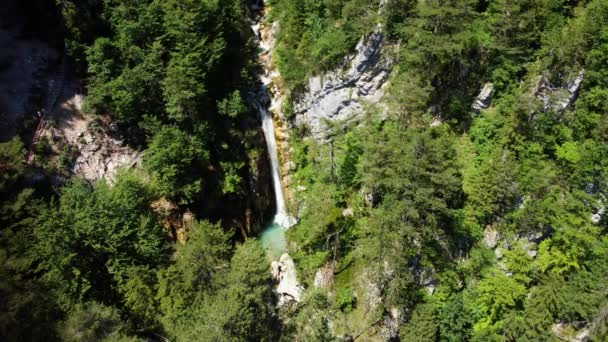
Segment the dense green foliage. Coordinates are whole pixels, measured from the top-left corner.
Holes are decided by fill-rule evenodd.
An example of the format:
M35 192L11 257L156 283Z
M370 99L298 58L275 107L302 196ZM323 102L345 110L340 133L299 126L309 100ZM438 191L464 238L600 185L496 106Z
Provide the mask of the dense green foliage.
M12 226L3 230L1 257L3 278L0 289L3 295L2 336L9 340L37 340L100 341L146 340L157 334L181 341L190 341L202 335L214 340L227 336L237 339L241 336L270 336L275 317L269 269L265 253L255 240L248 240L234 250L232 235L219 225L203 221L195 221L188 224L188 241L172 247L155 214L150 207L154 187L138 173L122 173L113 186L103 182L91 186L79 179L63 187L59 201L47 204L36 201L20 205L20 199L16 199L11 209L18 212L18 219L10 218ZM170 259L170 253L174 247L174 258ZM218 317L209 321L203 317ZM27 189L22 192L32 197Z
M242 181L249 171L244 162L250 153L260 153L255 142L255 118L245 105L242 94L250 83L255 70L250 61L255 48L249 43L250 33L245 21L248 9L239 0L219 1L91 1L84 3L66 0L57 2L64 15L68 49L71 58L86 68L88 95L84 104L87 110L102 115L109 114L126 142L141 149L148 147L144 160L145 167L153 177L161 194L180 204L190 204L201 201L201 192L220 201L225 193L244 197L246 183ZM85 22L81 19L91 16L92 20Z
M304 282L311 283L317 268L336 262L333 303L343 309L345 292L351 291L356 303L352 310L336 310L335 332L372 334L379 319L398 320L402 341L541 341L555 339L552 328L555 323L592 328L595 341L605 339L605 313L608 303L608 286L602 285L608 273L604 262L608 245L605 217L595 223L590 217L604 208L608 175L605 98L607 6L606 1L387 1L381 15L388 38L399 42L400 49L385 99L388 107L381 116L371 109L364 123L344 134L335 127L329 135L332 144L320 144L303 134L303 127L293 139L296 184L306 189L299 194L302 221L288 233ZM492 107L476 113L470 105L485 82L494 83ZM556 105L570 94L565 89L583 69L585 77L575 102L564 109ZM483 239L497 233L497 247L488 248ZM279 36L288 47L302 42ZM305 76L320 70L303 68ZM281 16L294 15L280 6ZM307 31L307 21L294 24ZM538 90L544 81L552 90ZM296 88L299 80L286 78ZM381 305L364 304L380 299ZM281 49L276 55L281 69ZM347 208L354 216L340 214Z
M68 179L60 188L61 177L49 182L45 175L56 176L43 162L39 170L25 164L26 150L19 138L0 143L0 279L0 338L4 341L137 341L167 339L173 341L212 340L271 339L276 318L269 267L264 250L255 241L245 239L257 227L245 227L245 209L250 207L248 174L252 164L265 162L256 115L246 106L243 94L252 87L255 70L250 28L246 25L249 8L241 0L215 1L95 0L87 1L56 0L57 10L62 14L70 66L86 83L85 111L112 118L111 132L144 154L141 170L120 171L114 180L91 184L79 178ZM43 155L50 147L45 137L36 152ZM184 212L192 213L201 220L181 220ZM232 207L213 210L221 202L230 202Z
M56 0L65 28L66 50L77 73L87 81L86 110L111 118L124 141L143 152L142 168L120 172L112 183L104 180L92 184L74 177L58 188L37 180L44 171L25 165L26 148L19 138L0 143L0 339L8 341L310 341L399 339L403 341L554 341L557 324L572 334L588 328L592 341L604 341L608 335L608 221L604 213L608 183L608 7L606 0L386 0L272 0L268 20L280 21L274 60L294 99L309 77L340 66L361 37L381 26L396 55L383 106L368 106L358 126L332 125L324 142L306 136L307 127L296 127L290 132L293 202L289 204L300 221L286 233L304 291L302 303L277 309L267 254L230 212L245 217L252 190L251 163L263 156L254 116L245 104L245 94L255 86L255 49L248 24L250 3L237 0ZM480 111L470 106L485 83L494 84L491 106ZM314 286L320 267L330 273L327 289ZM572 95L568 89L578 75L584 76L580 88ZM194 213L198 219L187 220L185 213Z
M342 65L343 58L349 53L363 33L373 29L376 16L378 1L348 0L326 0L322 1L312 0L274 0L269 3L273 7L271 20L278 20L281 26L275 58L282 77L291 89L295 89L303 87L308 77L338 65Z

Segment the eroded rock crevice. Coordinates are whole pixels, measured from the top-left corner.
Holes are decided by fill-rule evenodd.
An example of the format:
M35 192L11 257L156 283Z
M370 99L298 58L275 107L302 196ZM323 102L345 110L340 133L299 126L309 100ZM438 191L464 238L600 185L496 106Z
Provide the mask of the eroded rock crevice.
M364 105L378 103L384 94L384 88L388 80L394 62L386 52L387 46L381 24L373 32L362 37L355 48L355 53L345 58L345 67L316 76L310 78L305 91L294 96L293 104L294 114L294 124L299 125L306 125L315 139L322 140L327 132L326 120L335 121L346 121L355 120L363 114Z

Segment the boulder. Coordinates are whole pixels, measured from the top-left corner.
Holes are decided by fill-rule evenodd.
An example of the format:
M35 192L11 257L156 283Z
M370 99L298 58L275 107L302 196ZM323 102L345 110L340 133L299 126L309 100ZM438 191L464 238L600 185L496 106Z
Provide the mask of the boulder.
M591 216L591 220L594 224L598 224L600 222L605 211L605 209L604 207L600 207L597 212Z
M351 207L344 209L342 213L342 216L346 218L352 217L354 216L354 212L353 208L349 208Z
M598 224L601 221L606 209L605 208L604 204L606 200L605 196L601 193L600 193L596 208L597 209L596 213L591 216L591 220L594 224Z
M125 167L129 168L141 164L143 153L132 149L127 146L123 146L115 144L111 140L105 137L99 141L88 144L84 144L80 146L79 154L74 163L73 172L88 180L93 181L104 178L110 182L114 182L117 171L121 168Z
M286 252L280 257L279 261L272 262L271 267L271 273L273 277L278 283L278 285L275 290L278 296L278 306L282 306L290 302L300 302L303 290L297 279L296 268L293 260Z
M496 259L498 260L502 259L503 255L503 252L501 248L497 248L494 250Z
M551 330L556 337L561 341L574 342L584 342L589 340L590 334L589 329L585 329L577 330L573 325L564 323L552 324Z
M472 107L474 112L478 112L489 107L491 102L494 87L492 83L488 82L489 83L485 83L480 92L477 96L473 102Z

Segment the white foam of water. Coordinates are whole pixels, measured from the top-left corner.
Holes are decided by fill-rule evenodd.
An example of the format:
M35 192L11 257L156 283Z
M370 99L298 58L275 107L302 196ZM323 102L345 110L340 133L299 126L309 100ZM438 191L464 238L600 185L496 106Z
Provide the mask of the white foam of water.
M262 126L267 146L268 153L271 164L271 171L275 196L276 208L277 210L273 222L284 228L288 228L292 226L296 223L296 219L288 215L286 207L285 199L281 182L277 145L274 128L274 124L271 114L258 101L253 101L262 121Z

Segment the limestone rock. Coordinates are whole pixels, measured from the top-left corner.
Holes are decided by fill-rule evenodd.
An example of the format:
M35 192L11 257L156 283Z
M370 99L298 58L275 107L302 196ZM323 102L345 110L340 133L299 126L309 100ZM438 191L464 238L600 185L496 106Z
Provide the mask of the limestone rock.
M597 195L598 198L597 203L594 207L597 211L589 217L593 223L596 224L600 223L605 213L606 209L604 203L606 202L606 198L602 192L598 188L598 186L592 183L588 183L585 190L589 195Z
M292 171L296 170L296 164L292 161L290 160L285 163L284 164L282 168L285 170Z
M602 205L597 211L596 213L591 216L591 220L594 224L598 224L601 220L604 213L605 213L605 209Z
M300 302L303 289L297 279L296 269L292 258L286 253L280 256L279 261L272 262L271 267L271 273L274 279L278 281L278 285L275 291L279 297L278 305L282 306L290 302Z
M111 183L115 181L116 174L119 169L140 166L144 154L126 145L119 139L111 135L113 129L111 121L108 117L94 117L82 111L84 95L73 90L78 86L67 82L63 87L64 91L57 102L56 110L47 119L55 121L56 125L50 127L41 134L53 143L52 149L59 154L67 147L71 147L77 154L71 166L71 172L90 181L95 181L104 178Z
M369 205L373 207L374 206L378 204L380 199L380 194L378 190L374 187L372 189L368 190L361 190L361 194L362 194L364 199L367 203Z
M536 257L538 253L538 246L534 243L526 239L520 239L520 243L522 247L529 257L530 255L531 259Z
M488 247L494 249L497 245L500 234L494 227L487 227L484 232L484 242Z
M327 128L324 120L336 121L334 120L347 121L356 118L361 112L364 103L377 103L383 95L383 86L387 80L391 71L393 62L384 53L384 37L380 24L375 31L367 36L362 37L356 47L356 52L345 60L345 68L310 78L305 92L294 98L293 105L296 125L303 124L310 128L312 136L318 140L323 140Z
M553 324L551 330L556 337L561 341L574 342L584 342L589 340L590 336L589 329L576 330L572 325L563 323Z
M540 77L534 90L534 95L543 102L543 108L545 111L551 109L559 112L564 110L573 104L577 97L586 72L582 69L576 77L566 81L561 85L552 85L546 77Z
M141 164L143 153L131 149L131 148L117 144L110 139L105 138L98 143L86 144L81 147L79 156L76 159L73 169L74 173L80 175L85 179L93 181L105 178L111 182L115 180L116 173L122 167L130 167Z
M281 268L282 264L278 261L272 261L271 266L271 274L274 279L279 279L280 276L282 271Z
M382 304L382 295L381 290L378 284L372 282L368 282L366 290L366 303L365 303L370 310L374 310ZM366 279L372 278L366 273Z
M532 243L540 243L544 238L546 234L548 234L547 228L545 228L545 231L532 231L524 232L519 234L519 238L527 240L527 242Z
M566 86L567 91L568 89L568 95L559 103L560 109L564 109L568 107L575 101L580 89L580 87L584 79L585 71L581 70L578 75L574 79L570 80Z
M437 118L434 118L432 122L430 123L430 127L437 127L441 125L442 123L441 119L439 117L435 117Z
M353 208L349 208L351 207L344 209L342 213L342 216L346 218L352 217L354 216L354 212Z
M497 248L494 250L497 261L498 260L502 259L503 255L503 252L501 248Z
M475 99L472 105L472 109L476 112L479 112L480 110L488 108L491 102L493 90L494 88L493 84L488 82L489 83L485 83L480 92Z
M394 340L398 338L399 334L399 330L401 321L403 320L402 313L398 308L391 308L389 311L389 315L386 316L382 333L385 340Z

